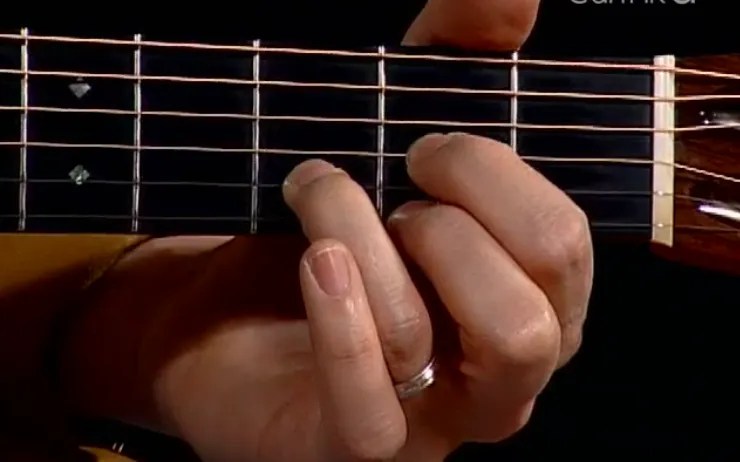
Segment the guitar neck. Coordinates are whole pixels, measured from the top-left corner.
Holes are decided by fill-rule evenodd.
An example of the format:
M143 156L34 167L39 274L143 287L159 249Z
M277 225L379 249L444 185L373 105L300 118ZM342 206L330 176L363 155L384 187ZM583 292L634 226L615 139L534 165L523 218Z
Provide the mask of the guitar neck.
M656 109L657 73L654 56L630 60L584 59L564 61L538 61L524 55L472 56L447 51L382 47L357 50L319 50L281 47L257 41L238 46L213 46L146 41L139 36L118 40L85 40L62 37L35 36L25 32L0 36L0 231L5 232L184 234L230 234L288 232L299 229L281 198L280 185L291 168L309 158L324 158L347 170L366 189L381 215L386 216L400 203L421 196L406 176L404 154L412 141L429 132L464 131L484 135L512 145L526 161L570 195L588 213L595 231L654 239L656 186L654 180ZM492 181L507 172L490 172Z

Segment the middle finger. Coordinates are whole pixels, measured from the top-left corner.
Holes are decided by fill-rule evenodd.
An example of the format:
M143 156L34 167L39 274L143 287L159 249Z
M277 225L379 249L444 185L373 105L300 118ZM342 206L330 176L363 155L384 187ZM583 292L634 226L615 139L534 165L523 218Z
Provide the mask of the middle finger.
M431 323L426 308L372 203L363 189L342 171L321 160L311 160L300 165L287 177L284 189L285 200L298 217L309 240L335 239L347 246L356 260L360 270L390 373L396 381L406 381L422 370L431 355L432 343Z

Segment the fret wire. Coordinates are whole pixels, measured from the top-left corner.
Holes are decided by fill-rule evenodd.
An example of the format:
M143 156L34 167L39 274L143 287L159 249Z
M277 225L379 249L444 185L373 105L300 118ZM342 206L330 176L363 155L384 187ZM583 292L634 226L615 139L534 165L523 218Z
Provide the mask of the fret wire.
M131 228L134 233L138 232L139 228L140 201L141 185L141 155L142 103L142 85L140 77L134 84L134 106L135 110L134 129L134 142L135 146L133 154L133 170L132 201L132 219ZM137 77L141 75L141 34L135 34L134 41L138 44L134 51L134 72Z
M21 145L19 150L20 160L19 175L20 179L19 186L19 207L18 230L23 232L26 228L26 222L28 214L27 207L28 171L28 121L29 93L28 89L29 79L29 57L28 40L29 32L27 28L23 28L21 34L23 41L21 47L21 69L22 73L21 90L21 102L22 108L20 130Z
M378 46L378 64L377 75L379 87L378 98L377 102L378 108L377 145L378 157L376 161L376 207L382 217L383 213L384 197L383 191L384 181L385 137L386 101L385 89L387 81L385 61L385 46Z
M514 52L512 55L512 62L510 80L510 89L512 93L511 101L510 116L511 127L510 134L510 143L512 148L516 153L518 150L518 136L517 125L519 117L518 114L518 99L517 95L519 87L519 82L518 67L517 63L518 59L518 52Z
M258 231L258 225L259 197L260 193L259 188L260 160L260 116L261 112L260 71L260 40L255 40L253 43L255 50L252 63L252 76L255 83L253 91L253 108L252 141L253 154L251 157L251 162L252 184L250 202L250 232L255 235Z

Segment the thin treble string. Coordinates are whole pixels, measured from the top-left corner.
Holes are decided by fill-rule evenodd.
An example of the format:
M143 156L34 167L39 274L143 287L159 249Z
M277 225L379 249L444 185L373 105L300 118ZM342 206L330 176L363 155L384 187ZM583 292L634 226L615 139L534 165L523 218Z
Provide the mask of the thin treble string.
M280 189L284 185L276 183L227 182L207 181L183 181L143 180L137 181L123 180L87 179L83 184L88 185L129 186L136 184L142 186L165 187L195 187L237 189L257 188L261 190ZM630 198L659 196L664 197L670 197L695 203L715 203L715 199L668 192L639 190L598 190L576 189L563 189L565 193L572 196L587 196L599 198L625 197ZM70 178L30 178L24 182L30 184L70 184ZM408 185L386 185L382 187L383 191L398 192L413 192L418 191L415 187ZM18 184L22 181L18 178L6 177L0 177L0 183ZM360 184L364 189L371 191L376 189L376 185Z
M53 42L107 45L123 47L166 48L204 50L255 53L253 52L282 54L348 57L377 59L379 56L377 52L328 49L262 46L258 48L253 45L225 45L194 42L174 42L145 40L94 38L46 35L0 34L0 39L24 40L40 42ZM674 73L733 80L740 80L740 74L706 71L698 69L641 64L614 63L593 61L579 61L528 59L517 58L516 64L547 67L573 67L597 69L660 71L669 71ZM485 64L499 64L512 65L516 62L512 58L500 58L465 56L452 56L436 54L420 54L388 52L383 55L385 59L465 62Z
M651 127L562 124L532 124L517 122L484 122L435 119L421 120L410 120L386 118L382 119L365 117L342 117L291 115L272 115L260 114L259 119L263 121L306 122L313 122L343 124L379 124L403 126L454 127L489 128L512 128L532 130L547 130L593 132L644 133L674 133L695 132L715 130L725 130L731 128L740 128L740 122L729 122L718 124L706 124L658 129ZM27 113L37 112L58 113L116 115L145 116L153 116L177 118L184 118L256 120L257 116L245 113L204 113L184 111L156 111L146 110L138 111L122 109L92 108L72 108L37 106L8 106L2 105L0 111L23 111Z
M590 223L590 228L595 231L642 230L665 228L669 226L675 231L702 232L720 234L738 234L739 229L727 226L714 226L671 224L636 222L603 222L595 221ZM139 217L142 223L148 221L164 223L189 222L227 222L248 224L252 220L247 216L147 216L143 215ZM130 221L132 216L124 215L92 214L28 214L27 218L45 220L113 220ZM294 224L295 220L286 216L279 216L271 217L259 216L256 221L262 223L287 223ZM18 214L0 214L0 219L7 219L18 220Z
M576 92L550 92L502 89L485 89L458 87L413 86L388 84L383 87L377 84L360 84L340 82L305 82L286 80L263 80L257 81L245 78L206 77L167 75L140 75L125 73L100 73L59 70L23 70L8 68L0 68L0 74L28 76L82 78L114 80L147 81L151 82L236 85L247 86L259 84L268 87L306 88L355 91L361 92L386 90L392 92L450 94L511 97L533 97L555 99L606 99L624 101L663 102L680 102L703 101L734 100L740 99L740 94L703 94L668 97L658 97L649 95Z
M636 165L650 166L661 165L701 175L721 181L740 184L740 178L738 178L675 162L646 159L591 157L561 157L520 155L524 161L575 164L599 164ZM156 146L121 144L95 144L73 143L35 142L16 142L0 141L0 147L36 147L59 148L100 149L133 150L138 149L142 151L167 151L229 153L249 154L256 152L250 148L228 148L185 146ZM371 158L379 158L381 154L373 151L306 150L294 149L261 148L258 153L266 155L284 155L308 157L317 156L351 156ZM403 158L407 154L387 152L381 155L385 158Z

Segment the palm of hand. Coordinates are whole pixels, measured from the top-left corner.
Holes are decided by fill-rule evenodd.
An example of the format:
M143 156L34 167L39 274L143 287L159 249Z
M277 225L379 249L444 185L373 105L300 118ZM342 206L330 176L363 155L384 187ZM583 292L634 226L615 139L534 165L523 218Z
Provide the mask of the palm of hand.
M442 358L444 374L438 375L435 385L423 394L403 403L407 419L403 426L390 422L385 426L382 415L375 416L377 421L368 423L383 430L362 441L346 442L336 441L337 433L330 422L322 416L322 395L310 333L299 294L279 287L265 288L280 280L282 288L292 287L301 241L294 238L271 238L269 243L255 240L235 241L216 253L208 268L187 291L178 293L169 305L180 319L166 328L179 345L165 348L177 352L160 370L156 384L157 398L170 430L190 443L204 460L224 462L244 460L318 462L342 460L341 447L353 447L353 457L364 453L369 461L400 438L408 448L400 451L399 461L407 453L441 459L466 437L487 441L497 441L518 430L527 421L532 402L496 402L490 399L485 378L464 372L460 328L440 310L435 328L438 357ZM240 261L253 262L246 269ZM189 337L183 337L183 328L189 332ZM270 300L265 300L265 292L271 294ZM436 301L429 290L429 300Z
M167 405L175 431L193 446L204 459L210 461L231 461L258 460L268 462L296 461L323 462L336 459L339 448L348 444L354 447L355 454L366 452L368 460L379 451L406 435L412 436L406 443L412 453L417 447L434 453L440 460L459 442L455 435L470 435L473 428L480 440L495 441L510 435L526 422L531 408L528 403L511 406L486 399L485 387L489 385L448 366L458 363L459 344L454 344L455 338L449 336L445 351L440 351L446 373L438 376L435 385L420 396L404 403L407 416L406 426L384 425L382 415L374 416L383 431L366 440L346 443L332 441L336 434L329 421L322 419L320 390L307 320L270 315L252 318L223 320L221 326L213 326L213 333L199 343L197 348L175 359L162 375L159 384L160 393ZM242 306L243 311L263 311L258 307ZM454 428L461 422L466 423L466 428ZM502 418L505 412L512 418ZM273 313L284 311L274 308Z

